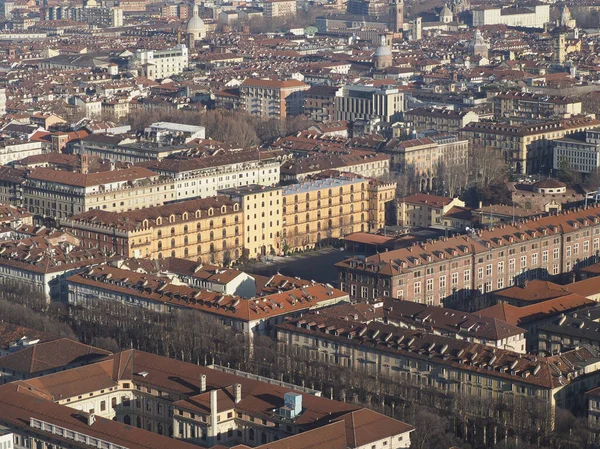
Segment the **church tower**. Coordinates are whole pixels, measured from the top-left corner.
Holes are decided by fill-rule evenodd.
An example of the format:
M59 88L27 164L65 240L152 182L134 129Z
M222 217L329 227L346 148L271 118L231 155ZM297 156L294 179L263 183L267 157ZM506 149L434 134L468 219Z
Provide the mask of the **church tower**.
M554 53L554 62L560 64L564 64L566 57L566 37L565 32L563 28L558 28L555 32L553 38L554 38L553 43L554 49L553 47Z

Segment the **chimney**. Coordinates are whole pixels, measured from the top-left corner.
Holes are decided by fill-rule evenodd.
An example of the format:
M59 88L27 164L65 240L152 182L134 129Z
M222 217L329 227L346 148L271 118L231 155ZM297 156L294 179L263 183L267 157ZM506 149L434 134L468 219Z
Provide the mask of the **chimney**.
M87 422L88 426L91 426L96 422L96 418L95 414L91 413L88 415Z
M238 383L237 383L233 385L234 395L234 399L236 404L240 402L241 400L242 389L242 385Z
M205 376L204 374L200 376L200 392L202 393L206 391L206 374Z
M218 412L217 399L218 390L210 390L210 418L211 434L208 436L216 436L217 428L217 416Z

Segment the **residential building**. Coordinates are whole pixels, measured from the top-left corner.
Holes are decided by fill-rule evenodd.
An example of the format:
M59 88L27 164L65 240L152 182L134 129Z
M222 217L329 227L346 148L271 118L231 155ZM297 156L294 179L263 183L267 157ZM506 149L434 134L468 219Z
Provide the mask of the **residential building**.
M538 326L537 331L537 352L543 354L557 354L569 351L581 345L588 345L595 348L600 348L600 331L598 328L598 321L600 318L600 309L596 306L572 312L567 312L555 317L550 321Z
M381 193L377 188L370 189L371 183L369 179L348 175L328 178L306 180L302 183L284 186L282 192L282 204L283 222L281 238L287 250L305 249L314 247L324 241L336 240L354 232L380 229L370 229L371 225L376 226L381 225L380 208L385 216L385 203L393 201L395 194L395 184L382 185ZM371 211L370 205L378 209ZM371 194L375 197L371 203ZM380 192L383 197L379 199Z
M188 68L189 60L188 48L183 44L179 44L173 48L164 50L143 50L139 49L135 51L129 65L132 70L140 71L142 75L152 80L157 79L163 79L181 73Z
M274 325L283 322L286 317L300 316L308 311L331 305L348 300L348 294L324 284L313 284L256 298L245 298L192 287L164 276L157 276L105 265L99 265L69 277L67 281L69 292L69 304L81 306L98 306L107 301L115 301L125 304L140 306L161 313L168 313L178 310L196 310L207 316L248 335L273 335Z
M398 199L398 225L408 227L422 227L426 228L433 227L440 229L444 229L443 217L455 207L464 208L466 203L457 198L450 198L420 193Z
M529 280L568 272L597 262L597 253L600 249L600 207L588 207L564 212L558 215L550 216L509 225L505 224L482 230L476 230L468 234L415 243L411 246L366 257L357 256L337 263L341 289L350 293L351 299L371 300L381 295L405 299L430 305L439 305L446 301L502 289Z
M335 103L335 120L340 120L353 121L361 119L367 120L378 119L382 122L389 123L394 123L400 121L401 114L404 110L404 93L397 88L380 87L382 88L357 85L345 85L336 92Z
M173 181L160 181L156 173L141 167L94 173L77 173L38 167L31 172L23 186L23 207L35 215L57 219L64 218L93 209L120 212L159 205L176 200Z
M507 91L492 94L492 103L495 116L499 118L511 118L518 117L528 119L564 119L582 114L582 103L580 99L572 97L562 96L551 96L525 92Z
M356 150L348 150L346 154L334 154L308 153L305 157L297 158L290 158L281 165L281 181L286 183L302 181L309 177L317 175L323 171L330 170L352 173L365 177L379 178L389 174L389 168L390 156L386 154Z
M269 187L262 185L252 184L244 186L220 190L220 194L224 195L241 204L243 226L245 227L243 234L245 238L243 246L246 257L253 258L274 254L280 254L282 250L282 207L282 187Z
M28 141L6 140L0 140L0 164L5 165L11 162L19 160L29 156L37 155L42 153L42 143L39 141Z
M147 139L153 142L161 144L172 144L177 143L184 144L196 139L205 139L205 128L202 126L191 125L169 122L157 122L152 124L144 130Z
M254 149L248 150L217 152L213 156L212 152L168 157L158 161L147 162L140 165L155 172L159 175L173 180L175 197L178 201L195 198L202 198L215 196L220 190L252 185L272 186L278 184L280 180L280 166L287 156L281 151L262 151Z
M266 19L272 19L276 17L292 17L296 15L296 0L264 0L264 10L263 14Z
M303 111L304 103L304 92L308 90L310 86L300 81L292 79L286 80L247 78L240 86L240 98L242 107L246 112L264 119L278 118L283 119L290 116L300 115Z
M587 117L577 117L568 119L528 124L519 124L515 125L506 123L486 122L477 122L469 124L461 130L462 136L469 140L471 144L479 147L497 150L502 153L517 173L538 173L544 168L552 167L553 145L551 141L565 137L571 134L595 128L600 125L600 121Z
M103 361L63 372L0 387L0 427L12 429L17 447L39 447L51 445L57 448L84 448L91 439L106 447L137 449L167 448L174 449L192 449L202 445L211 447L217 444L238 445L262 449L302 449L308 440L327 443L312 445L317 449L369 449L372 445L394 449L408 448L413 427L365 408L324 398L319 391L278 381L231 370L204 367L133 350L112 355Z
M312 120L319 122L325 122L334 120L335 112L335 99L338 88L334 86L318 85L313 85L304 94L304 113Z
M65 277L80 270L93 263L105 262L109 256L96 248L84 248L79 240L71 235L59 231L51 234L0 242L0 282L7 288L17 285L31 289L32 294L39 294L49 302L50 299L61 300L66 299L66 288L64 284Z
M227 264L241 258L244 241L243 214L240 204L222 196L184 201L140 210L133 210L119 213L101 210L92 210L61 220L61 227L79 238L84 246L127 257L158 259L169 257L175 257L207 263L220 263Z
M553 420L555 408L560 407L575 410L583 405L584 399L580 389L588 389L600 383L600 361L596 350L585 346L573 351L550 357L535 356L410 329L406 329L377 322L365 324L311 313L277 326L277 339L280 349L292 356L297 353L313 360L421 387L425 384L430 388L446 393L487 400L490 404L503 398L538 400L549 413L549 419ZM551 428L553 423L543 423Z
M582 173L589 173L596 172L600 167L600 129L596 129L586 130L584 138L575 138L567 137L554 140L553 167L554 170L562 170L566 169L576 171Z
M469 141L452 134L443 133L420 138L407 140L390 139L380 150L391 156L391 170L403 172L409 168L414 168L415 172L419 179L419 187L425 191L434 189L439 182L438 175L439 164L443 164L447 167L467 167L469 156Z
M431 107L422 107L409 110L404 113L404 120L412 125L414 130L419 132L433 130L442 133L455 133L469 124L473 122L479 122L479 115L475 111L469 110L460 111L452 109Z

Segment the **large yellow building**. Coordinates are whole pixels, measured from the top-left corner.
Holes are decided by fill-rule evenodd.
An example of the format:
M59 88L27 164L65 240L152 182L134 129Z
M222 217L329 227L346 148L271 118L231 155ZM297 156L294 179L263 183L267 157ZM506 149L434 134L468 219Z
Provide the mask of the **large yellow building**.
M300 184L285 186L282 193L283 201L283 212L282 250L308 249L322 242L343 237L354 232L376 231L385 225L385 204L394 200L396 183L378 184L367 178L347 174L339 177L308 180Z
M144 257L154 259L173 257L183 258L208 263L226 264L241 258L244 239L243 217L240 204L223 196L192 200L156 207L119 213L94 210L61 221L62 227L72 232L81 239L83 245L89 247L99 247L127 257Z

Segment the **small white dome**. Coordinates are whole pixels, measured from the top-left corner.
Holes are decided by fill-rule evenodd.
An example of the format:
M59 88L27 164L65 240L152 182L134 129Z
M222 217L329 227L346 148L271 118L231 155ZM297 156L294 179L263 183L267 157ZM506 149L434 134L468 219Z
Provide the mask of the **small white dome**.
M376 49L373 56L378 57L387 56L391 56L392 54L391 49L386 45L385 40L385 36L384 38L382 35L380 44Z

